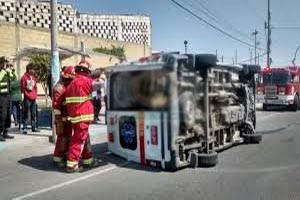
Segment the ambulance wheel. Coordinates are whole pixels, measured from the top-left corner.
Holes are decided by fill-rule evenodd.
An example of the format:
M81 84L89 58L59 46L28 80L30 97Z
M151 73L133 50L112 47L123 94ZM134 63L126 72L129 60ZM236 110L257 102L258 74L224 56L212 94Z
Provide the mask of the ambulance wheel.
M197 153L195 152L191 153L191 155L190 162L191 166L196 167L215 167L218 162L218 156L217 152L213 152L215 151L208 153Z
M260 134L252 134L246 135L247 134L243 135L245 145L246 144L256 144L260 143L262 139L262 135Z
M241 125L240 129L241 135L241 137L243 137L245 145L246 144L252 144L259 143L262 139L262 135L260 134L256 134L255 131L254 127L250 122L246 122L242 125Z
M195 110L196 110L195 106L195 102L194 95L191 93L193 92L185 92L181 94L179 98L180 119L181 123L185 126L185 128L189 130L193 128L195 123Z

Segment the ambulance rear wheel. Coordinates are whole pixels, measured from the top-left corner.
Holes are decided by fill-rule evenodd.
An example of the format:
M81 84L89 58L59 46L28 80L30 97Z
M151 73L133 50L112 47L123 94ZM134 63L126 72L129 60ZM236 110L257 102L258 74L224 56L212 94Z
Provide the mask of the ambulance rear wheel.
M218 156L217 152L213 151L214 152L205 153L201 153L193 152L191 155L190 163L192 167L213 167L217 165L218 161Z

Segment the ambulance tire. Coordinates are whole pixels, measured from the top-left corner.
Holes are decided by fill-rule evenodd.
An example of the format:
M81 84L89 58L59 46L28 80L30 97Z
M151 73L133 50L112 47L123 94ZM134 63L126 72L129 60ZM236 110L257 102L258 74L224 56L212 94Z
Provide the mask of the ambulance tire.
M245 134L243 135L244 143L247 144L257 144L261 142L262 140L262 135L260 134Z
M179 104L180 118L180 122L183 123L183 124L187 130L189 130L193 128L195 123L195 111L196 109L195 100L194 96L192 92L185 92L181 94L179 98Z
M197 54L195 60L195 70L197 71L201 71L216 65L216 64L218 61L217 57L215 56L217 55L211 54Z
M196 158L197 162L196 160L197 164L197 167L213 167L217 165L218 161L218 153L214 151L213 152L207 153L201 153L197 154L197 160Z

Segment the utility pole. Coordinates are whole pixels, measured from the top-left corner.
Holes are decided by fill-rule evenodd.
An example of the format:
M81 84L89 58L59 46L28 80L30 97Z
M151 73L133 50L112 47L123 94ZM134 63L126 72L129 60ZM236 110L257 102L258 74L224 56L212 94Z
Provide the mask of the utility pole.
M218 50L216 48L216 55L218 61Z
M271 63L270 62L270 53L271 49L270 51L271 40L270 37L271 39L271 31L270 22L271 18L270 7L270 0L268 0L268 19L267 26L266 28L268 29L267 40L267 67L270 67Z
M186 39L184 42L185 50L185 54L187 54L187 47L188 41Z
M254 63L257 64L257 36L258 32L255 28L255 31L251 34L254 35L254 48L255 46L254 53Z
M51 92L53 87L58 81L59 79L59 73L60 75L59 68L59 54L57 40L58 40L58 36L57 17L57 0L51 0L51 54L52 58L51 71ZM56 136L54 122L54 115L52 111L52 141L54 144L56 140Z

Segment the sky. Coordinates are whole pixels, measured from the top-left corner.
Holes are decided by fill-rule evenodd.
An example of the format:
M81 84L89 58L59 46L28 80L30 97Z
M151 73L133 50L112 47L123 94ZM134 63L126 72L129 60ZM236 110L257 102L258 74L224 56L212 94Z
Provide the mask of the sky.
M238 63L245 61L250 64L250 55L254 56L254 48L232 39L212 28L173 3L171 0L61 0L60 2L72 4L81 12L104 14L138 14L150 16L152 25L152 49L158 51L179 51L184 52L184 40L188 41L187 47L188 53L211 53L216 54L216 50L220 61L223 55L224 62L232 63L235 59L237 53L237 59ZM260 44L258 52L262 54L266 52L266 37L264 24L267 19L267 0L175 0L179 3L190 10L197 15L227 33L249 44L254 45L254 36L250 34L257 30L257 39ZM271 51L272 65L277 66L290 65L296 50L300 43L300 23L299 16L300 0L270 0L271 6L271 25L272 29L271 40ZM262 66L266 66L266 55L259 60ZM276 27L299 27L299 29L276 29ZM296 63L300 64L300 55L297 56Z

